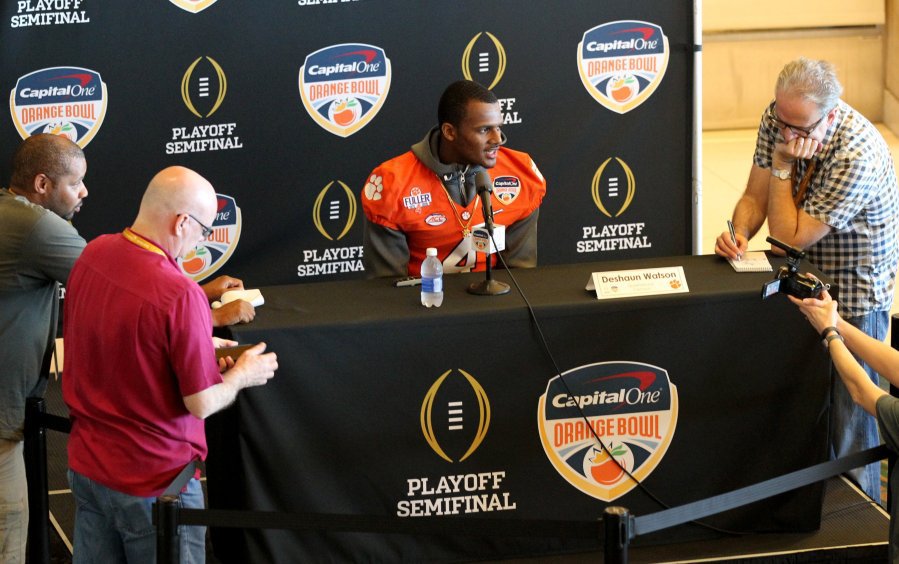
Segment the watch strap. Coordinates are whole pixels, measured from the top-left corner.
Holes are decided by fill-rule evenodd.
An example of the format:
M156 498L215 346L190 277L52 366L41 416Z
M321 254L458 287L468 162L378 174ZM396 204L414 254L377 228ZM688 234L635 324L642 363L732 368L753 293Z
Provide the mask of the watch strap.
M824 340L824 344L825 348L829 348L830 343L834 340L839 340L845 343L843 336L837 332L831 332Z
M792 171L788 169L784 169L772 168L771 171L771 175L782 180L786 180L790 179L792 175Z
M821 338L824 339L831 333L834 332L834 333L838 333L837 327L833 326L828 326L823 329L820 334Z

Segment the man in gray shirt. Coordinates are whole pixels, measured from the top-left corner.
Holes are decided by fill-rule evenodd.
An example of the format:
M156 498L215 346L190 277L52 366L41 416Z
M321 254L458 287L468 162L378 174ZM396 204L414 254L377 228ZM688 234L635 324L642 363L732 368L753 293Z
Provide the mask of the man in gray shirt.
M65 283L73 265L86 243L69 221L79 210L88 193L83 181L88 166L81 148L64 136L37 134L24 140L14 154L9 188L0 189L0 561L24 562L28 523L27 491L23 454L24 409L27 397L42 395L47 383L46 376L57 327L59 285Z

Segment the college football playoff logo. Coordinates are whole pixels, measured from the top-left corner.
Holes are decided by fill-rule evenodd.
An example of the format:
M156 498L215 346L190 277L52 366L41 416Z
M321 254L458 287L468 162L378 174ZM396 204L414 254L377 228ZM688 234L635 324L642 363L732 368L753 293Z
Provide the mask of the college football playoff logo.
M350 188L340 180L329 182L319 193L315 201L313 211L313 221L316 228L326 239L333 241L342 239L349 231L355 221L357 210L357 204L355 196ZM326 226L334 226L340 233L335 237L330 234ZM323 209L327 200L327 214L323 213ZM341 189L335 188L332 192L331 188L335 186L335 182Z
M185 72L182 78L181 87L182 98L189 111L199 118L209 117L217 111L224 100L227 89L227 80L224 72L219 64L209 56L201 57L194 60ZM202 111L198 110L198 105Z
M486 436L490 423L491 412L490 403L482 386L472 375L461 369L445 371L433 384L427 393L422 404L420 418L421 428L427 443L437 455L449 462L460 462L465 460L476 451Z
M600 212L610 218L619 216L627 210L635 196L635 182L633 173L629 166L621 159L615 156L615 164L609 167L612 157L605 160L598 168L592 180L591 191L593 200ZM610 212L611 208L615 213Z
M487 86L488 89L493 89L500 81L505 71L506 65L506 53L500 41L490 32L479 32L468 43L463 53L462 60L462 70L464 78L475 81ZM477 66L472 70L473 58Z

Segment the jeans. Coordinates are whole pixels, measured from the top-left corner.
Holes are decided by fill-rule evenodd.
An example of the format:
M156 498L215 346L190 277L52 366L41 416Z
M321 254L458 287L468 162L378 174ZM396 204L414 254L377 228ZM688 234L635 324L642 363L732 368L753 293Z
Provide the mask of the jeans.
M108 488L70 469L67 476L76 502L75 525L73 547L73 564L103 563L156 564L156 531L152 521L152 505L156 499L131 496ZM205 562L205 526L177 526L180 537L180 564L201 564ZM179 495L181 507L202 509L204 505L202 489L198 479L192 478L188 483L186 490Z
M831 425L831 437L832 457L837 458L880 445L876 420L853 401L847 389L834 370L833 379ZM880 462L850 470L849 475L867 495L877 502L881 501L880 475ZM865 315L846 319L846 321L877 340L883 341L886 336L889 320L889 311L878 311ZM878 373L856 356L859 363L875 384L879 383Z
M0 562L7 564L24 564L25 559L28 518L27 488L23 450L23 442L0 439Z

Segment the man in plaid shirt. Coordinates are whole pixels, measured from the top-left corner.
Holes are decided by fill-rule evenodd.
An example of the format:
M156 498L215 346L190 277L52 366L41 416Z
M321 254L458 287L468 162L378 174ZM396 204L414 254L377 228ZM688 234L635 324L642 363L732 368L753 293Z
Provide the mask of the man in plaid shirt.
M748 249L748 241L767 219L771 236L794 247L805 249L809 260L839 285L839 313L845 320L881 342L886 336L899 254L897 235L897 214L899 210L899 189L890 150L876 128L862 115L839 98L843 90L830 63L802 58L787 64L778 76L774 99L762 116L748 185L733 213L736 245L727 231L717 237L715 253L737 259ZM879 444L876 421L853 402L845 386L836 378L832 395L831 434L832 456L840 457ZM877 463L851 472L853 478L871 498L880 501L880 481ZM869 365L861 363L875 384L879 376Z

